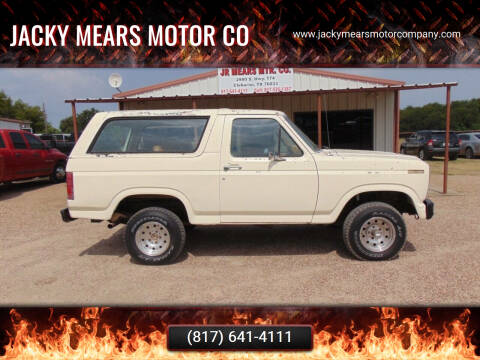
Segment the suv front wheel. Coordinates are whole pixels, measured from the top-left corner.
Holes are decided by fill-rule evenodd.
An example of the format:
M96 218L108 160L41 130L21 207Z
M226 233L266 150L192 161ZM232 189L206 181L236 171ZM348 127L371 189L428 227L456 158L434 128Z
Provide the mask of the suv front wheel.
M156 207L150 207L139 211L130 218L127 224L125 238L128 251L133 258L141 263L151 265L158 265L172 263L180 254L184 248L186 237L184 225L178 216L174 213L164 208Z
M351 253L357 258L363 260L387 260L396 256L403 247L406 241L406 226L400 213L394 208L388 204L381 202L369 202L358 206L352 210L346 218L343 227L343 238L346 246Z

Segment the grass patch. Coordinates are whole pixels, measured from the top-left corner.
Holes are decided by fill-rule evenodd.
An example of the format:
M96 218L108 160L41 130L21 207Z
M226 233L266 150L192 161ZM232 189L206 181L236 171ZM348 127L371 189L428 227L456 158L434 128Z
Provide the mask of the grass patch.
M448 175L480 175L480 159L469 159L459 158L453 161L449 161L448 166ZM430 165L430 174L443 174L443 169L444 163L443 158L435 158L426 162Z

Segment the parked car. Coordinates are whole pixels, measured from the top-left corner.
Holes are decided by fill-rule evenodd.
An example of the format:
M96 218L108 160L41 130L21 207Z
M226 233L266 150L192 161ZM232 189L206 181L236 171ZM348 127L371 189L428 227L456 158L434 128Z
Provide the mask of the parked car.
M74 138L72 134L38 134L37 136L49 145L50 147L55 148L67 155L69 155L75 144Z
M320 149L282 112L262 110L180 110L124 111L96 114L89 123L71 153L67 167L67 186L68 208L61 210L62 219L67 222L78 218L109 221L109 228L121 223L127 223L125 235L128 252L140 263L161 264L173 261L182 251L186 240L185 225L258 224L343 224L343 239L350 252L359 259L378 260L389 259L397 255L406 242L406 226L401 213L408 213L425 220L433 217L433 203L426 198L429 182L429 165L415 157L392 153L356 150Z
M435 156L445 156L445 131L431 130L422 130L414 133L409 137L407 138L405 142L401 144L400 151L403 154L415 155L424 160L428 160ZM449 143L449 160L456 160L458 156L460 148L459 140L457 136L454 132L450 132Z
M457 135L461 141L459 155L464 156L468 159L472 159L476 156L480 156L480 133L476 133L472 132L473 133L464 133Z
M65 169L67 161L67 156L56 149L50 147L37 137L29 132L20 130L0 129L0 183L8 183L12 181L29 179L37 177L42 177L49 176L52 182L61 182L65 180Z

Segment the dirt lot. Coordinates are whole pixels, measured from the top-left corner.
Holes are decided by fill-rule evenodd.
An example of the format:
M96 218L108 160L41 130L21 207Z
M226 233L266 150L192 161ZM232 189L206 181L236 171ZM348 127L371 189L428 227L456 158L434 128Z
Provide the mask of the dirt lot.
M480 223L478 216L480 201L480 160L473 160L467 167L472 175L453 175L448 179L452 195L440 195L441 176L436 174L436 162L432 166L431 189L430 196L435 203L435 217L430 221L419 221L410 216L406 218L408 229L408 243L397 259L387 262L366 262L353 260L344 248L339 231L331 227L305 226L196 228L190 232L185 253L176 264L158 267L141 266L131 262L122 240L123 226L108 230L105 223L94 224L82 219L66 225L60 220L59 209L65 207L65 184L51 185L44 182L17 184L10 189L0 188L0 266L0 304L5 305L68 305L89 304L132 305L291 304L313 304L317 305L366 304L428 305L439 304L480 304ZM463 168L465 159L456 165Z

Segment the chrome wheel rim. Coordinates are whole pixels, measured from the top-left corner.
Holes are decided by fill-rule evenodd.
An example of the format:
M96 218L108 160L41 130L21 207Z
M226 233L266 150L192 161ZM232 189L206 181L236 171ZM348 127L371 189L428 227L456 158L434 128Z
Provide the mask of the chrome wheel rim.
M64 178L66 173L65 170L66 169L62 166L57 166L55 170L55 176L57 180L60 180Z
M473 158L473 154L472 150L468 149L466 151L466 158L469 159Z
M170 245L170 236L169 232L166 227L162 224L158 222L154 221L150 221L142 224L137 230L135 236L135 241L138 248L143 254L150 256L157 256L161 255L166 252Z
M360 229L360 240L362 245L368 250L374 252L382 252L390 248L393 244L395 240L396 236L396 231L394 226L392 222L386 218L380 217L372 217L363 223Z

